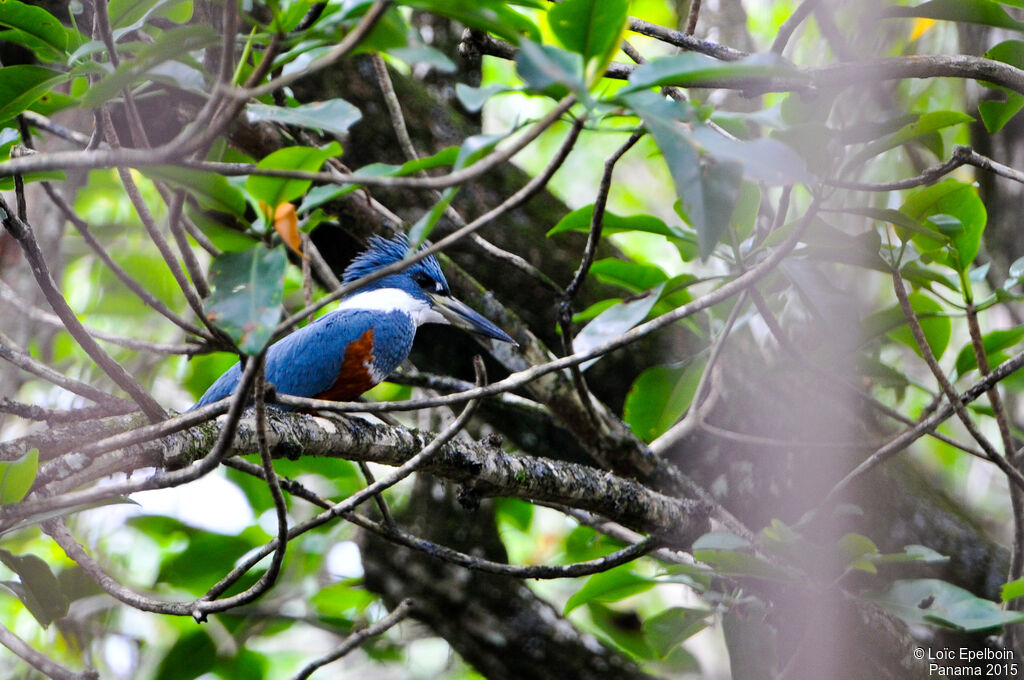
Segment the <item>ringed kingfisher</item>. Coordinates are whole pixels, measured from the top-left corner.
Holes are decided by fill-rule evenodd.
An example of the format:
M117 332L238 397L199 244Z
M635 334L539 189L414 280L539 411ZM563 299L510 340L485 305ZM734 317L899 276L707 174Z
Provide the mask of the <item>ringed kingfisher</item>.
M267 351L265 359L265 378L281 394L341 401L353 400L386 378L409 355L417 327L424 323L449 324L483 336L515 344L513 339L491 322L454 297L435 257L430 256L401 271L384 277L342 298L338 308L273 344ZM353 259L343 273L343 283L347 284L405 257L409 247L406 236L400 235L391 241L375 235L366 250ZM230 396L238 385L241 374L241 364L235 364L212 385L193 408L197 408Z

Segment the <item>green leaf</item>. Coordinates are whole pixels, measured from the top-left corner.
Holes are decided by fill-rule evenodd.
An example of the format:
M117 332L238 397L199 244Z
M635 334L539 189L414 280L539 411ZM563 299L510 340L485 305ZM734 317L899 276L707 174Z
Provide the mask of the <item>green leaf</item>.
M661 268L654 265L615 258L603 258L593 263L590 272L601 281L625 288L635 294L644 292L668 280L668 276Z
M602 235L608 235L631 231L636 231L657 234L668 237L685 237L684 232L677 227L668 225L656 216L645 214L622 216L606 210L604 214L602 226ZM594 203L577 209L569 213L547 232L548 237L568 231L589 232L594 208Z
M428 64L441 73L454 73L457 69L456 64L444 53L432 47L424 45L401 47L389 49L387 53L411 65L418 64Z
M657 302L665 285L663 282L653 289L617 304L604 311L584 327L573 340L574 352L584 352L618 337L636 325L643 321ZM596 357L580 364L580 370L586 370L602 357Z
M17 460L0 462L0 506L21 501L31 488L37 474L39 453L38 449L34 448Z
M0 561L19 576L20 584L4 583L8 588L17 595L41 625L45 628L53 621L67 614L69 603L58 580L47 563L36 555L15 555L6 550L0 549Z
M271 106L252 102L246 106L246 113L250 122L261 122L270 121L318 130L335 135L344 135L350 126L359 121L362 115L359 109L343 99L338 98L329 100L305 104L293 107Z
M929 227L899 211L893 209L869 208L844 208L843 212L860 215L879 221L891 224L896 228L897 235L904 241L908 240L911 234L921 235L929 239L941 242L948 242L948 236L937 230Z
M696 52L685 52L680 54L656 58L638 67L630 74L629 83L619 94L628 94L654 87L669 85L680 86L705 85L713 81L717 83L735 83L740 80L754 82L770 78L783 78L797 82L807 82L808 78L783 59L773 54L756 54L737 61L721 61Z
M751 577L767 580L786 581L790 579L786 572L761 558L748 553L731 550L705 550L694 550L694 558L709 565L719 574L728 576Z
M111 27L125 29L139 28L151 15L155 14L179 23L183 23L191 18L192 12L192 0L110 0L108 11Z
M0 68L0 121L7 121L25 110L54 86L71 78L57 71L34 65L17 65Z
M582 59L579 54L549 45L541 45L524 38L515 61L518 74L531 89L557 99L564 97L570 91L582 91L584 79Z
M601 77L615 52L619 49L628 16L629 0L563 0L548 11L547 18L552 31L562 45L582 56L586 71L586 80L590 82Z
M982 339L985 352L988 357L999 351L1013 346L1024 340L1024 326L1020 326L1011 329L997 330L983 335ZM956 364L957 375L962 376L977 367L977 360L972 343L968 342L957 355Z
M934 563L939 563L948 562L950 558L928 547L921 545L912 544L905 546L904 552L900 553L882 554L872 556L871 561L876 564L903 563L911 562Z
M103 104L140 79L149 75L158 66L168 61L185 59L189 52L219 43L219 34L210 27L198 24L179 27L165 31L155 43L143 47L136 52L135 59L123 60L115 70L92 85L82 96L82 104L86 107L97 107Z
M1019 597L1024 596L1024 578L1020 578L1006 583L1001 587L1001 600L1004 602L1008 602Z
M978 24L1009 29L1019 31L1024 30L1024 23L1012 19L999 4L991 0L932 0L913 7L897 6L886 8L882 15L889 17L916 17Z
M897 131L869 143L846 163L846 168L854 168L869 159L890 149L905 145L915 141L919 141L937 131L952 126L970 122L974 120L971 116L959 111L933 111L919 116L917 120L904 126Z
M1005 93L1005 101L987 100L979 101L978 107L980 116L989 134L1000 131L1024 106L1024 96L1007 88L983 81L979 81L982 85ZM1008 40L994 46L987 51L984 56L989 59L1006 63L1019 69L1024 69L1024 41L1014 40Z
M692 547L693 550L728 550L733 551L745 549L750 547L750 542L746 539L726 531L713 531L699 537L694 543Z
M246 209L246 203L243 192L231 185L222 175L174 166L155 166L139 169L142 173L151 179L162 181L174 187L185 189L194 195L202 209L217 211L244 217Z
M808 182L813 179L802 157L788 145L776 139L768 138L759 138L750 140L732 139L703 124L696 124L693 128L693 138L701 150L718 160L739 163L747 177L773 184L787 185L797 182Z
M495 504L496 514L499 519L507 521L521 531L525 532L529 531L532 521L534 513L534 507L532 503L529 503L516 498L504 497L495 499Z
M469 27L494 34L517 45L522 34L535 42L541 39L539 29L533 21L509 7L500 0L445 0L441 3L434 0L401 0L400 4L423 10L453 19Z
M311 603L321 616L336 618L354 618L360 614L377 599L375 595L366 589L358 579L346 579L320 589L311 599Z
M723 617L722 627L729 656L731 676L732 680L761 680L767 677L776 677L779 665L776 639L778 634L770 621L763 605L758 601L751 605L730 608Z
M980 598L957 586L937 579L910 579L895 581L883 589L862 593L860 597L879 606L912 625L925 624L969 632L982 631L1013 623L1024 621L1024 612L1003 611L995 602Z
M512 90L506 86L501 84L493 84L477 88L472 87L460 82L455 84L455 90L456 96L461 104L468 112L473 113L479 112L489 98L497 94L511 92Z
M644 371L635 381L628 392L623 409L623 418L637 436L650 443L674 425L691 406L705 363L704 361L692 361L682 366L655 366Z
M14 30L3 34L4 41L19 43L33 50L42 61L56 61L73 46L83 39L80 34L64 27L57 18L42 8L14 0L0 0L0 25Z
M355 174L370 177L393 176L403 176L442 166L455 164L460 148L453 146L444 149L434 155L407 162L401 165L394 165L379 163L370 164L357 170ZM311 211L317 207L355 191L364 186L357 184L348 184L343 186L325 185L312 188L303 198L302 204L298 210L300 215Z
M658 145L667 164L687 220L696 229L701 256L705 259L713 251L730 222L739 194L742 177L742 166L735 162L704 162L692 137L679 120L691 114L689 110L648 91L641 91L626 96L625 101L642 119Z
M942 305L921 291L916 291L907 296L918 318L928 344L936 358L940 358L947 347L951 336L952 326L950 318L944 315ZM883 334L910 347L920 356L921 352L914 339L901 308L897 304L870 316L862 323L865 339L869 339Z
M181 634L168 651L164 653L153 677L157 680L182 680L186 678L197 678L212 670L217 660L217 650L205 627L194 626Z
M974 186L950 178L940 183L917 191L907 198L899 211L920 222L934 215L949 215L959 220L963 227L963 231L951 239L951 250L945 263L958 271L966 271L971 265L979 250L981 238L987 219L987 212ZM913 241L922 252L940 249L946 244L923 236L914 236Z
M257 164L257 168L266 169L297 170L309 172L317 172L326 160L341 153L341 147L336 141L323 148L300 146L286 147L273 152L265 157ZM256 175L251 175L246 182L246 188L251 195L271 208L293 200L305 193L312 184L312 180Z
M638 593L647 591L655 585L656 581L650 578L633 573L634 564L630 563L618 566L607 571L596 574L590 577L580 590L571 596L566 603L563 613L565 615L580 606L591 602L600 603L616 602Z
M839 545L844 557L844 566L875 574L877 570L873 563L873 558L879 554L879 550L873 541L867 537L856 533L847 533L840 539Z
M287 256L283 247L268 250L260 244L245 251L220 254L211 265L210 280L213 290L205 305L207 317L231 336L243 352L250 355L258 354L268 343L281 316L281 305Z
M653 649L661 659L665 659L673 649L687 639L708 627L709 623L708 619L713 616L713 611L680 607L672 607L646 619L643 623L643 629L650 644Z

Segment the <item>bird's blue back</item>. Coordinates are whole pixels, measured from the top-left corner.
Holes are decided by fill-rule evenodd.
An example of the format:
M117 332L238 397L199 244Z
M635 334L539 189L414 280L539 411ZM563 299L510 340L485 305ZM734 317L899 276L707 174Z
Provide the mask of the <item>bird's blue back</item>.
M370 370L371 385L377 383L397 368L410 351L416 328L409 316L401 312L360 309L342 309L326 315L275 343L268 349L266 357L266 380L275 386L277 393L303 397L314 397L331 389L336 383L349 345L364 337L368 330L372 332L372 351ZM240 364L236 364L212 385L193 408L197 408L230 396L237 386L241 373Z

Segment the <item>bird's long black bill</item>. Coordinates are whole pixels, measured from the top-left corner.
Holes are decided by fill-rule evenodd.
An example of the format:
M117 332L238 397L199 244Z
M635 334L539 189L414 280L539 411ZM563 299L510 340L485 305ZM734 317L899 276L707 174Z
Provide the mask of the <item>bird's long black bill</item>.
M431 300L435 309L454 326L482 336L518 345L511 337L490 321L462 302L450 296L430 295Z

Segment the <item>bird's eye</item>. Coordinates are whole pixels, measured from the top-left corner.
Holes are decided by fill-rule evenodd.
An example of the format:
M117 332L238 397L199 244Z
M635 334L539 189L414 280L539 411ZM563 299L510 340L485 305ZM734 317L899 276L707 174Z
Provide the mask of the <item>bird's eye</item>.
M423 289L430 290L435 290L435 281L428 275L422 272L415 272L412 277L414 282Z

